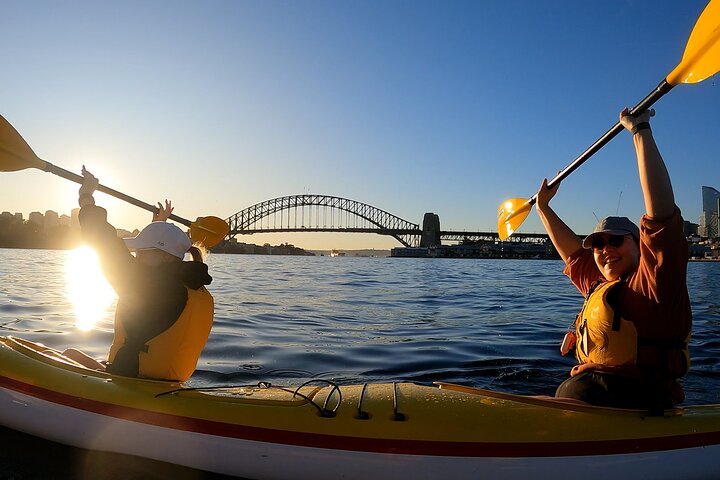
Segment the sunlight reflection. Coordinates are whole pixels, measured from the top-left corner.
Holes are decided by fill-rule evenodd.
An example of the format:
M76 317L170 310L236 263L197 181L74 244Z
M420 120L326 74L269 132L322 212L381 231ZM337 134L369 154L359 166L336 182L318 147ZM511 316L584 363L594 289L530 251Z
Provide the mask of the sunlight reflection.
M116 294L101 272L96 254L90 247L82 246L69 252L66 265L66 273L67 289L70 299L74 304L76 316L76 326L82 330L91 330L97 322L101 320L108 308L114 301Z

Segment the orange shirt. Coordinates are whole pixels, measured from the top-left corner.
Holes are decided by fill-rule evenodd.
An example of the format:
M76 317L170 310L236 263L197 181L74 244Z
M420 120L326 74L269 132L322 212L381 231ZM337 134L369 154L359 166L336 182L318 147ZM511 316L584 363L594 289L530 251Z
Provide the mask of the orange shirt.
M676 207L672 216L660 222L644 215L640 223L640 258L638 268L626 278L625 286L620 296L620 310L622 317L634 323L639 336L638 366L647 373L659 375L666 378L676 378L685 374L690 364L678 347L689 340L692 318L686 280L688 257L688 245L683 233L683 221L680 210ZM569 256L564 272L585 297L590 287L596 280L606 281L594 261L593 250L581 249Z

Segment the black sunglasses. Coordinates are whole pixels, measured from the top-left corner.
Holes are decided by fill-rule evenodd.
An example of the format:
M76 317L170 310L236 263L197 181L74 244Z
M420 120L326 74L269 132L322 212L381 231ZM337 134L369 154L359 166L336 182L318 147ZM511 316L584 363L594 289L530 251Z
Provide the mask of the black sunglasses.
M625 236L623 235L609 235L606 242L605 238L599 236L593 239L592 244L592 248L596 250L601 250L607 245L616 248L621 246L624 242Z

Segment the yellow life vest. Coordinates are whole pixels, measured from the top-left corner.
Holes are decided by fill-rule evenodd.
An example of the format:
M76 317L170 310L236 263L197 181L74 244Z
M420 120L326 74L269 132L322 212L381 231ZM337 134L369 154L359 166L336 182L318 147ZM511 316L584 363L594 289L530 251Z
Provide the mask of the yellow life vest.
M591 288L581 311L576 320L577 343L575 351L577 360L581 363L595 363L610 366L634 366L637 362L638 336L635 325L631 322L622 318L618 308L619 302L619 297L623 284L622 279L613 281L600 283Z
M212 295L203 287L196 290L186 287L188 294L186 306L176 321L166 330L145 342L144 347L139 353L139 364L138 377L183 381L187 380L195 370L199 357L209 336L212 325L214 312L214 304ZM126 343L127 335L121 322L116 321L115 336L110 351L108 361L112 364L118 351Z

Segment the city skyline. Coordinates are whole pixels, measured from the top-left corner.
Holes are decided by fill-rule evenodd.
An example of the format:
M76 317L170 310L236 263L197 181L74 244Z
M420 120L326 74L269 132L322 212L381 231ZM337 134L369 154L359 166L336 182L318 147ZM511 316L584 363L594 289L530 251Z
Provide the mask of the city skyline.
M701 185L702 211L697 223L685 218L685 221L695 225L698 235L702 237L713 238L720 236L718 220L720 216L720 191L711 186ZM48 229L47 217L49 213L56 217L50 226L59 225L73 226L79 228L77 217L80 209L76 207L71 209L70 215L62 214L53 210L49 209L43 213L39 211L30 212L26 221L33 221L33 216L43 219L42 224ZM282 241L284 237L291 236L297 232L271 234L255 233L264 237L272 237L282 240L277 244L292 243L286 240ZM17 212L1 211L0 218L10 216L22 221L26 220L23 212ZM144 225L130 229L122 226L114 226L119 230L135 234L144 227ZM312 233L306 235L327 235L330 233L324 232L322 233ZM355 233L343 232L338 235L359 235ZM245 238L249 236L237 235L234 240ZM378 234L365 234L369 236ZM584 232L578 232L581 236Z
M497 231L497 208L506 198L533 196L544 177L552 177L617 121L619 111L646 96L681 60L686 41L707 0L678 2L643 0L596 3L566 0L501 2L371 1L355 3L309 0L297 3L215 0L208 2L97 2L40 2L7 4L0 19L0 41L13 47L0 51L7 73L0 78L2 113L41 158L77 174L85 164L107 186L152 204L170 198L179 216L190 219L211 215L226 219L247 206L282 196L312 193L337 196L376 206L417 224L426 212L438 213L443 230ZM720 182L718 119L715 111L720 95L716 77L696 85L680 85L658 102L652 128L672 178L676 201L686 220L697 223L703 211L698 187ZM630 135L625 131L564 181L552 206L578 234L590 232L599 217L620 214L637 221L644 211ZM34 169L0 174L0 209L16 212L68 210L77 204L77 185ZM398 243L378 235L285 234L267 237L268 243L288 242L311 249L350 248L391 248ZM143 228L151 214L100 193L96 202L107 209L109 222L120 228ZM541 222L532 211L518 233L543 233Z

